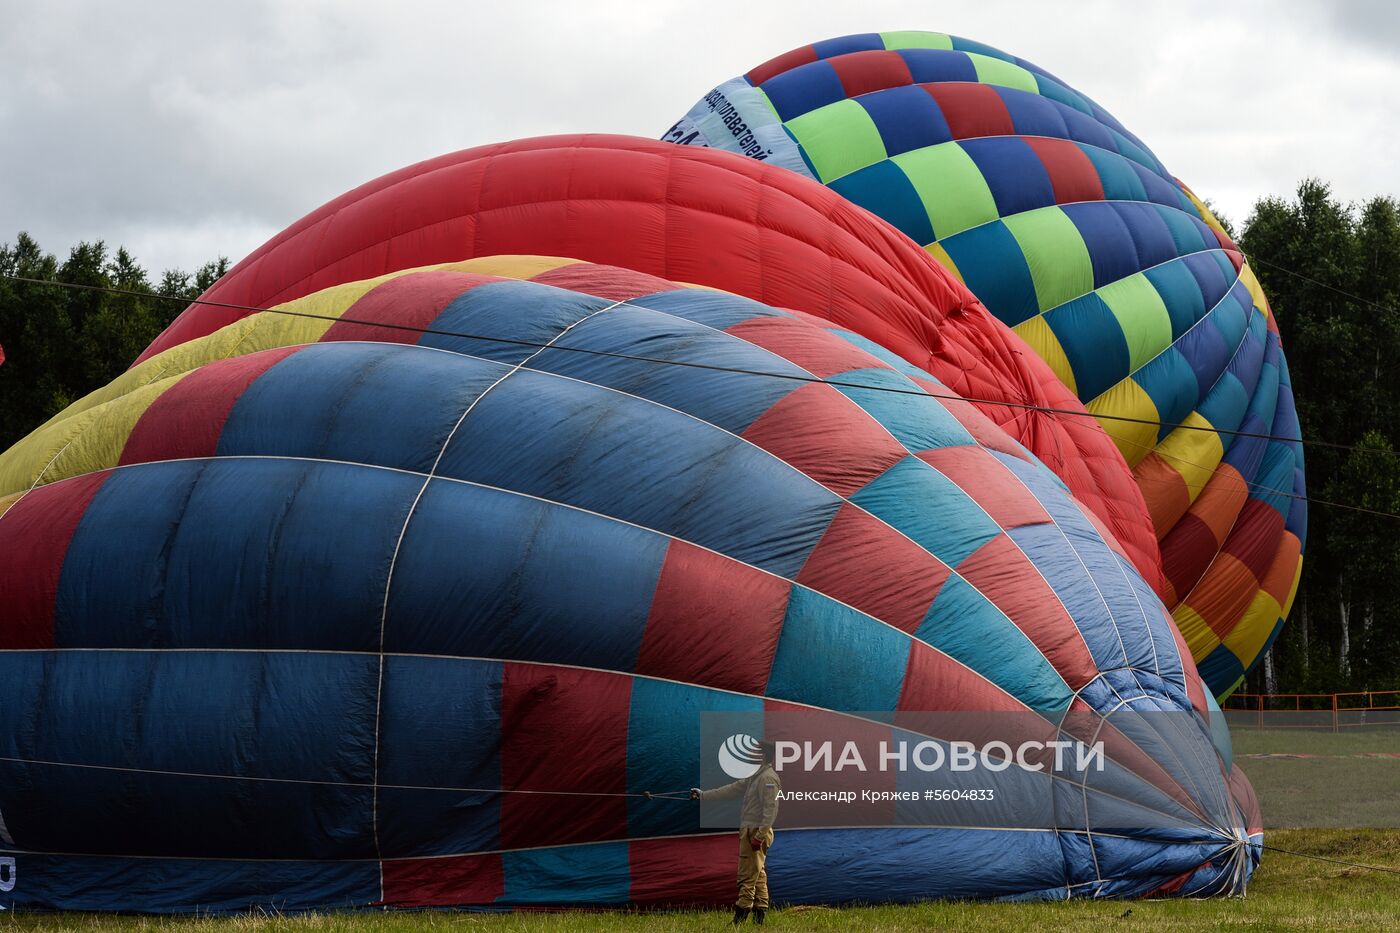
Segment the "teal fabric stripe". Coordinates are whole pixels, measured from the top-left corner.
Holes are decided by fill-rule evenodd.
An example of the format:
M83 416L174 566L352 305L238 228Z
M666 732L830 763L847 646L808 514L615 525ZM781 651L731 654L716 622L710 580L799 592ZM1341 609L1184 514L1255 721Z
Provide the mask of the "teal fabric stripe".
M911 457L900 462L851 497L852 501L906 535L948 565L954 567L988 541L1002 533L1000 527L955 483L917 458Z
M1061 712L1067 708L1072 699L1072 693L1060 675L1030 640L1004 613L961 577L952 576L944 584L915 636L980 673L1034 710Z
M907 634L878 622L849 607L802 587L793 587L766 691L766 695L841 711L894 711L897 707L912 641Z

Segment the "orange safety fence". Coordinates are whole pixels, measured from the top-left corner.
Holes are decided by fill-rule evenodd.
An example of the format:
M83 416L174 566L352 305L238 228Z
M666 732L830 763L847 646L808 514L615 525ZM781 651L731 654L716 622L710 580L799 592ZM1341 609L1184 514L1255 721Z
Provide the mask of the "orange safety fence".
M1351 727L1400 726L1400 691L1358 691L1338 693L1292 693L1282 694L1234 693L1222 707L1231 726L1262 728L1330 728L1335 731Z

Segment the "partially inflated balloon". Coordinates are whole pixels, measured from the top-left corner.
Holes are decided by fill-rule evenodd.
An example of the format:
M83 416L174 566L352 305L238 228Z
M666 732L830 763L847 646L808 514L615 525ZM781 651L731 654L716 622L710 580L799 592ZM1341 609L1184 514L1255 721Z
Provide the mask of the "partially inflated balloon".
M378 178L310 213L246 258L202 297L214 303L192 305L148 349L142 359L247 314L246 308L298 297L318 288L421 264L499 253L538 253L611 263L676 280L713 286L781 307L811 312L876 342L954 389L1052 468L1108 528L1156 592L1164 592L1160 554L1143 498L1110 438L1088 417L1062 419L1042 409L1083 409L1044 363L982 307L959 282L890 227L817 184L733 155L619 136L560 136L498 144L445 155Z
M890 716L920 710L1102 715L1123 706L1179 716L1180 734L1118 764L1128 802L1172 811L1173 828L1099 832L1073 822L1047 827L781 829L770 873L787 902L897 901L946 896L1093 896L1240 891L1257 861L1257 813L1247 784L1212 745L1209 698L1162 604L1048 470L928 375L818 318L629 271L537 256L459 262L335 287L224 325L158 353L57 417L0 458L0 679L0 806L21 877L10 896L18 906L141 910L724 902L732 893L733 834L702 829L694 808L641 795L699 782L701 712ZM1080 814L1082 787L1056 788Z
M1161 545L1167 599L1209 685L1220 696L1230 692L1276 636L1296 591L1306 520L1300 434L1275 318L1245 259L1204 205L1169 173L1147 147L1097 104L1032 64L976 42L937 33L895 32L849 36L798 48L720 86L699 102L664 138L674 142L729 149L818 180L898 227L960 278L993 313L1025 339L1114 438L1145 495ZM1234 432L1282 437L1281 441L1237 436Z

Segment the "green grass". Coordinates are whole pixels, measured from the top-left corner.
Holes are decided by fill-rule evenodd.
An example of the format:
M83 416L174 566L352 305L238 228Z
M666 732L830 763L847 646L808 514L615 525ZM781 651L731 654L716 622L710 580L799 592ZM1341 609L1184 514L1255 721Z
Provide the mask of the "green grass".
M879 931L966 930L1223 931L1384 930L1400 926L1400 876L1351 868L1268 852L1246 898L1194 901L1180 900L1022 904L937 902L901 907L789 910L770 913L770 927L782 930L846 930ZM0 931L61 930L89 933L316 933L327 931L403 933L416 929L447 933L524 933L528 931L674 931L680 933L727 930L727 914L716 911L654 913L598 912L487 914L438 911L430 912L366 912L277 917L239 917L215 919L123 917L83 914L0 914ZM1400 869L1400 829L1383 830L1278 830L1268 836L1267 843L1283 848Z
M1336 733L1306 729L1256 729L1236 728L1231 731L1235 764L1250 778L1259 797L1267 829L1278 827L1392 827L1400 823L1400 758L1365 757L1369 754L1400 754L1400 729L1344 729ZM1250 757L1305 755L1314 757Z

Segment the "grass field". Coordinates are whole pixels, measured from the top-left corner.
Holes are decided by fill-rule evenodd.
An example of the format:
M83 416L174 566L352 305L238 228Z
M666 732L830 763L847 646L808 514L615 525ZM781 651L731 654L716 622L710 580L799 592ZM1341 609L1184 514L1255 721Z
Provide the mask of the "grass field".
M1022 904L939 902L900 907L790 910L770 913L769 924L774 929L818 931L856 929L867 931L969 930L1204 931L1394 930L1400 927L1400 875L1373 872L1268 852L1246 898L1187 901L1180 900ZM325 930L369 933L426 930L442 933L511 933L529 931L715 931L727 928L728 914L717 912L632 913L625 912L488 914L438 911L406 913L365 912L285 917L242 917L215 919L177 919L70 914L0 914L0 931L64 930L88 933L320 933ZM1278 847L1400 869L1400 830L1280 830L1269 834L1268 843Z
M1309 729L1232 729L1235 764L1251 779L1261 804L1266 829L1343 826L1380 828L1400 826L1400 728L1346 729L1336 733Z

